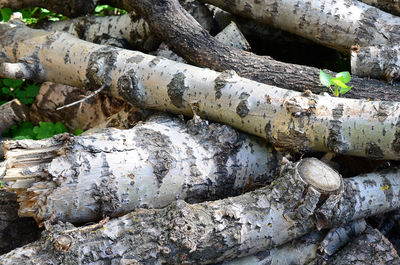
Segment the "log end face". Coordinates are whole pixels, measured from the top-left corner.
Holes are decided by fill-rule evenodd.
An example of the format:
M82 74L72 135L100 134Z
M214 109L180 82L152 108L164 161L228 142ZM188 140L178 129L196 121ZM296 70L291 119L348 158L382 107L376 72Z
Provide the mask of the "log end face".
M339 173L324 163L319 160L315 158L305 158L299 162L297 166L299 174L303 180L316 189L324 193L335 193L341 190L342 184L342 179Z

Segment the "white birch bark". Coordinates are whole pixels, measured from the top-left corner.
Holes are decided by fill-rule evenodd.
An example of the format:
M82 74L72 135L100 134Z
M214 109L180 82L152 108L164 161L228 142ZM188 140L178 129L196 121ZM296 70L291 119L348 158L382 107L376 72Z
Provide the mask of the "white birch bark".
M389 46L385 45L378 45L376 46L361 47L357 46L352 49L351 58L351 68L352 74L360 76L367 76L378 79L386 79L390 83L396 80L400 77L400 45L393 45Z
M262 137L273 143L275 147L304 152L310 150L324 152L328 151L377 159L400 159L400 103L371 101L318 96L308 92L303 93L291 91L241 78L232 72L219 73L214 71L183 64L133 51L98 45L80 40L62 32L54 33L30 29L21 24L12 24L6 23L0 25L0 46L4 63L1 68L1 75L51 81L79 87L87 86L94 87L107 86L113 96L124 99L133 105L192 116L194 110L201 116L211 120L225 123L249 133Z
M163 209L141 209L110 221L103 225L75 228L68 225L51 225L40 241L15 250L0 257L2 264L29 264L33 261L37 264L53 264L60 259L64 264L112 262L116 264L206 264L249 255L278 246L312 231L316 228L328 227L399 208L400 185L399 170L390 172L371 174L342 180L338 173L316 159L305 159L295 164L287 163L280 176L271 186L238 196L216 201L190 205L180 200Z
M201 0L201 2L213 4L229 12L265 23L301 36L326 46L346 53L350 53L350 46L357 44L364 46L369 46L381 44L385 44L398 43L400 39L400 31L398 30L400 23L400 18L382 11L376 8L354 0L339 0L334 2L326 0L307 0L261 1L239 0Z
M19 215L33 217L39 222L47 220L80 223L93 221L106 216L116 217L138 208L161 208L178 199L183 199L189 202L196 202L215 199L239 194L249 189L271 182L277 173L281 156L255 139L247 137L224 125L210 124L197 118L185 126L182 121L165 116L160 116L127 130L110 129L84 136L74 137L63 135L40 141L26 140L5 142L6 169L3 181L8 190L17 193L20 206Z

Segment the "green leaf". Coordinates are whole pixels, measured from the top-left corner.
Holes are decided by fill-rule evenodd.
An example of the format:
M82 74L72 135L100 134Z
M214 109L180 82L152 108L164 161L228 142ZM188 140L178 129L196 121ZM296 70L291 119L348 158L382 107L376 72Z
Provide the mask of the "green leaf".
M81 129L78 128L74 131L74 135L77 136L83 133L84 131Z
M114 8L108 5L98 5L97 7L96 5L95 12L98 13L99 13L106 10L110 10L114 9Z
M1 10L0 8L0 12L3 20L5 22L9 21L9 19L10 19L13 12L11 8L2 8Z
M54 126L54 134L60 134L66 132L67 132L67 130L65 126L60 122L57 122Z
M16 125L12 126L10 131L11 131L10 136L14 139L18 138L19 139L35 139L35 135L33 131L33 129L34 125L31 123L27 121L26 121Z
M351 76L349 72L347 71L343 72L341 72L337 74L336 73L336 78L339 78L343 83L347 83L351 80Z
M11 89L8 87L2 87L1 90L3 94L7 94L6 95L11 93Z
M348 92L352 87L351 85L350 87L344 88L341 89L339 93L342 94L344 94Z
M54 129L54 124L51 122L39 122L39 126L35 126L33 129L33 131L36 135L36 139L41 140L39 139L44 139L52 137L54 135L55 127Z
M28 97L32 97L32 98L36 97L37 93L38 94L40 87L40 85L38 84L27 84L25 88L27 98Z
M332 78L331 81L331 83L341 88L346 88L348 87L343 81L338 78Z
M24 82L24 80L16 79L10 79L7 78L3 79L3 84L6 86L14 88L18 88L21 87L21 86Z
M330 87L332 85L331 81L332 77L328 74L321 70L320 71L319 78L322 85L327 86L325 87Z

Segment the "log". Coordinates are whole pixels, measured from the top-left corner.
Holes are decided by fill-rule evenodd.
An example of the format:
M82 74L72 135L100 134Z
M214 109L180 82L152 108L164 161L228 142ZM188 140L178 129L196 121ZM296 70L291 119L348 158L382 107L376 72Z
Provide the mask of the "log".
M400 4L399 0L359 0L362 2L366 3L366 4L374 6L384 11L395 15L398 16L400 15Z
M14 99L0 106L0 135L5 131L10 128L14 125L16 124L27 120L29 116L29 109L17 99Z
M171 49L191 64L212 69L216 71L234 70L238 75L263 83L293 90L302 91L309 90L314 93L329 92L329 89L321 85L319 79L319 69L303 66L279 62L265 56L257 56L251 53L233 49L229 46L221 43L211 36L208 32L201 28L179 4L176 0L167 0L162 2L154 0L126 0L124 1L112 1L113 4L128 10L135 10L147 20L151 29L159 38L166 42ZM369 80L353 76L350 84L355 87L344 95L345 97L400 101L399 88L388 85L383 82Z
M381 234L378 230L368 227L365 232L348 244L345 248L328 260L328 264L344 265L351 264L369 264L373 265L384 264L400 264L400 258L397 252L390 241Z
M155 116L147 122L136 126L129 130L108 129L85 136L73 137L64 134L40 141L25 140L4 142L6 169L3 181L7 190L17 193L20 205L19 216L32 217L39 223L47 220L83 223L97 220L106 216L115 217L139 208L161 208L178 199L195 202L233 196L271 182L278 172L281 156L259 140L248 137L224 125L210 124L197 118L186 125L179 119L173 119L167 116Z
M337 250L349 242L352 238L361 234L366 228L366 223L364 219L352 222L341 227L331 229L328 234L324 231L315 231L285 244L269 250L257 253L257 254L219 263L213 265L266 265L264 264L273 265L308 264L319 258L321 252L325 258L327 258L337 252Z
M379 79L384 79L391 84L400 77L400 45L393 45L389 46L383 45L379 45L377 46L370 46L366 47L354 46L351 55L351 69L352 73L361 76L365 76L374 78Z
M139 107L154 109L192 116L194 112L209 120L225 123L241 130L266 139L277 148L298 152L317 151L324 152L331 151L338 153L380 159L400 159L400 103L349 99L315 95L309 92L301 93L267 85L239 77L232 71L220 73L208 69L200 68L137 52L99 45L83 41L63 32L50 33L45 31L29 29L21 23L0 23L0 48L8 62L2 64L1 75L20 74L29 79L50 81L80 87L97 87L106 86L112 95ZM15 71L19 67L22 71Z
M196 204L188 204L180 200L163 209L141 209L123 216L98 225L76 228L68 224L58 224L49 227L40 240L0 256L0 261L4 264L21 264L33 260L38 264L51 263L60 260L65 263L113 262L123 264L200 264L207 264L252 254L275 247L319 228L328 227L399 208L400 185L399 170L390 173L366 175L342 180L339 174L315 158L308 158L295 163L287 163L281 172L281 176L270 186L238 196L216 201Z
M350 50L351 46L357 44L361 46L371 46L381 44L391 44L398 43L400 39L400 31L398 30L400 23L400 18L358 1L339 0L334 2L327 0L309 0L261 1L237 0L233 1L217 0L199 0L202 2L211 4L219 7L231 13L253 19L263 23L272 25L278 28L285 30L344 53L350 54Z

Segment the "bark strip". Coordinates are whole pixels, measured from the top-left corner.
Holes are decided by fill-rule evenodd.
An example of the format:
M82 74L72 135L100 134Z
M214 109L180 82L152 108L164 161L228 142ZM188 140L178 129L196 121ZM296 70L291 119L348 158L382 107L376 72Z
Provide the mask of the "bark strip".
M239 77L232 71L220 73L208 69L200 68L133 51L98 45L77 39L66 33L61 32L51 33L44 31L30 29L21 24L12 24L6 23L0 25L0 48L11 65L23 60L27 67L32 67L29 76L37 80L45 80L80 87L99 87L105 84L113 96L122 98L133 105L192 116L194 111L207 119L228 124L249 133L265 138L277 148L298 152L317 151L327 151L376 159L400 159L400 103L392 102L379 102L318 96L309 92L301 93L267 85ZM28 64L27 61L34 61L36 64Z
M41 240L13 251L0 257L2 264L19 264L33 259L38 264L60 260L65 264L88 262L97 262L107 260L123 264L130 262L135 264L206 264L249 255L278 246L312 231L317 227L330 227L368 216L389 211L400 207L400 171L372 174L342 180L338 173L316 159L306 159L294 164L288 163L272 186L227 199L190 205L180 200L164 209L141 209L110 221L101 226L75 228L67 225L56 225L49 227Z
M209 125L198 118L189 122L186 126L182 121L165 116L155 116L150 120L127 130L108 129L88 135L77 137L62 135L40 141L9 141L4 143L6 162L6 169L3 181L8 190L18 193L19 215L33 217L39 222L47 220L80 223L90 222L106 216L115 217L139 208L161 208L178 199L195 202L233 196L270 182L278 173L281 156L258 140L244 135L225 125L213 124Z

